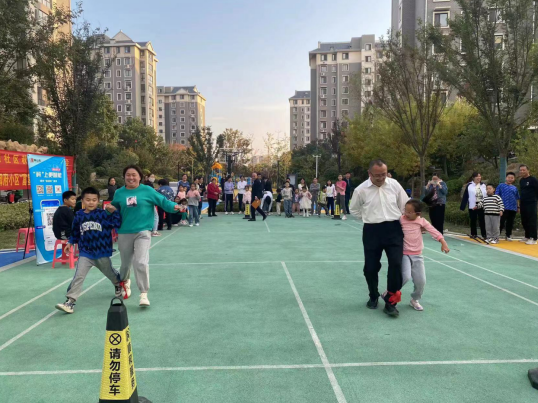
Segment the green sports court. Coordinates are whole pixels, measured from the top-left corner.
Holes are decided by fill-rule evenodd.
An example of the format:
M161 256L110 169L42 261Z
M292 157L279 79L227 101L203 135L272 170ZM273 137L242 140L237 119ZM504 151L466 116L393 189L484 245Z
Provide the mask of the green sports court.
M423 300L424 312L416 312L408 305L412 284L403 287L399 319L389 318L381 310L367 310L368 291L362 272L363 260L361 222L353 220L342 221L316 217L287 219L271 215L266 221L248 222L239 215L214 218L204 217L200 227L179 227L154 239L150 255L151 288L148 295L152 305L146 309L138 308L138 292L133 282L133 294L127 302L139 394L155 403L196 402L416 402L538 402L538 392L529 385L527 370L538 366L538 260L452 238L447 240L452 252L448 256L440 253L440 245L424 235L427 284ZM37 267L33 261L0 272L0 401L8 403L97 403L99 394L107 312L114 289L97 269L92 270L72 316L53 309L61 301L74 272L66 268ZM386 267L382 269L380 285L385 286ZM112 260L119 266L119 255Z

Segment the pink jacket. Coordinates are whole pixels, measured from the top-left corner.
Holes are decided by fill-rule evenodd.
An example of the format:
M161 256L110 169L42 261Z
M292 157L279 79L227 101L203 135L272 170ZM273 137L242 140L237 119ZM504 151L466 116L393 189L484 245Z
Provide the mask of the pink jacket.
M409 220L403 215L400 220L404 236L404 242L403 255L421 255L424 248L422 234L422 228L429 232L436 241L443 239L443 235L432 226L426 219L419 217L413 221Z

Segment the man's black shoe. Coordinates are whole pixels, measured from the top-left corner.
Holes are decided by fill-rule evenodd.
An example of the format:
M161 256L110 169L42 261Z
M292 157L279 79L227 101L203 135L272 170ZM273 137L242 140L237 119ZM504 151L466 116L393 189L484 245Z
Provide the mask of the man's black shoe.
M378 298L370 298L368 302L367 303L367 307L370 309L377 309L378 305Z
M263 217L263 221L265 221L267 217L267 215L264 215Z
M397 317L399 316L399 312L396 307L396 306L389 303L386 303L383 312L392 317Z
M256 219L252 219L252 218L247 221L256 221Z

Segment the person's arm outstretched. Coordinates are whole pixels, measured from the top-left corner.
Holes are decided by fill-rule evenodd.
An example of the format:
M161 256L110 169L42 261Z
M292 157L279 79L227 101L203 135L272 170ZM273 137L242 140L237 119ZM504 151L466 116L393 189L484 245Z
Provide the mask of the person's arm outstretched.
M422 218L422 222L421 224L422 228L426 230L433 238L441 243L441 251L447 253L450 251L446 242L446 241L441 233L426 220L427 219Z

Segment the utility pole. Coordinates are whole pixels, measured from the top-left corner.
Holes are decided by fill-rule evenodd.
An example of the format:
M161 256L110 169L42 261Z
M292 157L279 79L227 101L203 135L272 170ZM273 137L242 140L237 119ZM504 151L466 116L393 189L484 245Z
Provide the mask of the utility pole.
M318 159L322 156L320 155L313 155L313 156L316 160L316 178L318 178Z

